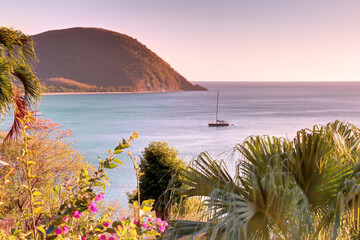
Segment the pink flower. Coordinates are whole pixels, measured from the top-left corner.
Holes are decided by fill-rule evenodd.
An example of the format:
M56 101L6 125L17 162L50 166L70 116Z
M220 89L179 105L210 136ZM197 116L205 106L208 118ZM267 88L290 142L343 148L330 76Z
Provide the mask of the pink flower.
M148 218L149 223L150 222L154 220L152 218Z
M168 226L168 223L166 221L163 221L163 226L166 226L164 227Z
M102 195L101 193L97 195L97 198L96 196L94 200L96 201L100 201L104 199L103 193Z
M54 232L56 235L61 235L62 233L62 231L60 227L57 227Z
M94 213L94 214L98 212L98 208L97 210L95 202L92 202L91 200L89 207L88 205L88 210L89 208L90 212Z
M109 237L108 240L115 240L115 238L113 237Z
M110 223L109 225L109 222L105 222L102 224L106 227L109 227Z
M153 229L150 225L148 228L149 231L152 231Z
M80 218L82 214L82 213L77 210L73 212L72 216L75 218Z
M99 239L102 240L106 240L107 239L105 235L101 235Z
M88 209L91 211L89 212L96 213L99 211L96 207L96 203L92 202L90 202L90 206L89 204Z
M66 215L63 219L65 222L69 220L69 219Z
M163 226L158 226L159 231L163 233L165 231L165 227Z
M89 206L88 208L92 213L96 214L98 211L98 209L94 206Z
M67 226L63 226L62 230L64 234L65 233L68 233L69 229Z
M123 221L127 219L125 218L124 216L122 219Z
M154 221L157 223L159 223L163 221L159 218L158 218Z
M135 218L133 222L136 226L138 223L139 223Z
M82 235L81 240L86 240L86 238L87 237L83 236Z
M146 228L150 226L146 223L144 223L143 222L142 227Z

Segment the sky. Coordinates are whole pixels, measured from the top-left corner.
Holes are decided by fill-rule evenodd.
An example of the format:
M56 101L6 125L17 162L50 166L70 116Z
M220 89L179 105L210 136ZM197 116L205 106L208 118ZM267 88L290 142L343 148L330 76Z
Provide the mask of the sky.
M238 0L69 0L17 0L1 2L0 21L2 26L11 27L31 35L50 30L74 27L98 27L126 34L136 38L166 61L176 70L190 81L360 81L360 0Z

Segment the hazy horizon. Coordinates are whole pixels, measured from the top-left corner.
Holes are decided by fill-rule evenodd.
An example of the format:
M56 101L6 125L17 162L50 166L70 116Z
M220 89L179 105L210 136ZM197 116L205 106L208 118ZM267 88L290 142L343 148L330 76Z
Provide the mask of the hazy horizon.
M339 2L334 0L308 1L240 1L169 1L160 0L148 1L109 0L105 1L85 0L55 2L43 0L32 1L21 0L1 3L4 10L0 16L2 26L11 27L31 35L51 30L75 27L98 27L126 34L137 39L161 57L190 81L356 81L360 80L360 31L358 27L360 2L354 0Z

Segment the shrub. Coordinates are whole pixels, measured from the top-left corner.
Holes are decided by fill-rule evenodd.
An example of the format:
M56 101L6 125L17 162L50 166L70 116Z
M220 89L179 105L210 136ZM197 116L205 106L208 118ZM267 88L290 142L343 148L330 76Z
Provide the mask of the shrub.
M29 142L33 139L28 133L31 132L29 117L25 117L23 124L24 130L21 131L23 138L23 144L17 157L19 165L24 174L22 187L24 198L28 199L28 203L21 213L18 220L15 225L11 230L11 234L2 231L0 234L1 239L32 239L36 240L45 239L49 240L56 239L85 239L89 240L102 239L112 240L119 239L154 239L162 232L164 232L167 226L167 222L154 218L151 211L154 200L144 200L141 205L134 201L134 215L111 221L111 215L112 209L110 208L102 212L102 215L98 215L99 209L99 204L104 198L104 193L99 190L105 191L109 179L106 173L106 169L112 169L123 164L120 160L116 158L116 154L123 152L126 148L130 147L133 139L138 136L135 132L128 141L124 140L112 151L108 150L109 155L105 160L99 159L99 165L95 172L89 172L86 168L82 168L77 176L73 175L71 180L72 184L52 185L55 195L60 195L65 192L67 196L65 199L57 198L60 205L49 214L44 211L44 207L47 199L42 186L36 183L41 182L42 176L36 174L37 166L42 163L36 162L31 159L33 152L30 148ZM127 153L131 158L131 152ZM137 168L136 163L133 167Z
M69 136L71 136L71 131L67 130L62 130L60 125L48 120L37 119L33 124L31 132L31 136L27 141L27 149L29 150L27 155L28 161L34 162L33 174L38 176L32 187L37 188L44 194L44 203L43 207L44 213L48 214L59 207L59 203L68 197L67 193L63 191L58 195L54 194L53 187L59 185L64 185L68 187L75 183L72 180L72 176L77 176L82 168L86 168L91 169L89 164L84 160L83 156L74 149L71 142L66 141ZM25 209L29 207L29 200L25 193L26 189L22 187L26 182L26 170L20 160L21 153L25 146L23 138L18 140L4 143L2 147L2 158L16 170L9 178L11 185L7 186L7 196L8 200L3 204L4 206L3 210L0 214L17 219L24 213ZM3 175L7 169L3 167L0 171L0 175ZM5 138L5 133L1 133L1 137Z
M141 161L139 167L142 174L140 177L140 190L142 199L155 199L154 207L157 213L157 216L163 219L167 219L172 204L181 200L179 194L169 190L169 187L181 188L182 184L180 180L180 173L185 167L185 163L179 158L177 149L169 147L167 143L161 142L151 142L144 150L141 157Z
M173 205L171 211L171 220L176 220L199 221L206 220L207 214L206 214L208 209L207 209L206 205L203 204L203 200L199 197L188 197L190 198L186 198L180 202Z

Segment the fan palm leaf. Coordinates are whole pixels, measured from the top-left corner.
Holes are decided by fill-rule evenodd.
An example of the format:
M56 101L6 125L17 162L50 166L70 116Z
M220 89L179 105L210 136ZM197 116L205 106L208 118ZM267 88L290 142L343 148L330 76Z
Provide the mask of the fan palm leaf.
M282 234L278 235L285 239L296 239L299 233L300 226L296 227L289 224L294 216L303 215L306 207L302 206L307 204L300 190L285 173L281 172L281 168L268 168L266 173L260 176L256 170L250 171L248 163L241 167L243 175L240 180L242 186L237 185L231 177L224 165L212 159L205 152L195 161L198 168L191 168L187 171L185 171L183 176L189 188L182 192L188 196L202 196L207 197L206 204L210 212L207 227L207 235L211 239L245 239L249 237L257 239L270 239L271 231L269 229L276 228ZM193 221L190 226L184 222L175 224L176 234L180 239L185 233L189 234L192 227L195 232L198 227L206 224L199 222L197 226ZM302 205L298 204L302 199Z
M204 196L208 211L208 222L186 222L178 221L171 231L179 233L178 238L189 234L192 238L197 235L209 239L337 239L347 233L354 237L360 236L360 165L359 161L360 151L360 132L358 128L348 123L336 121L325 126L315 126L311 129L300 130L292 141L282 138L253 136L248 138L241 144L236 145L235 149L240 153L237 169L235 176L231 177L223 161L218 162L205 153L201 154L195 162L193 166L183 173L184 181L190 189L182 190L184 194L190 196Z

